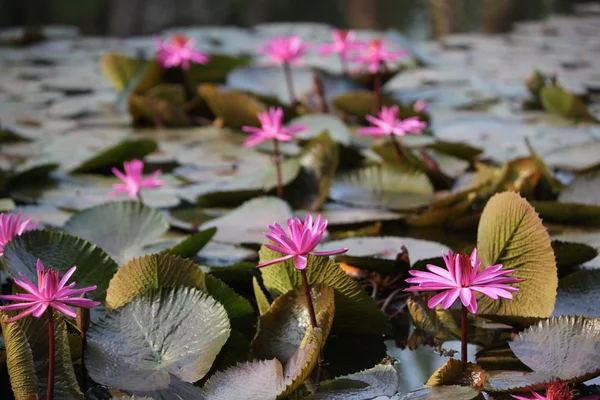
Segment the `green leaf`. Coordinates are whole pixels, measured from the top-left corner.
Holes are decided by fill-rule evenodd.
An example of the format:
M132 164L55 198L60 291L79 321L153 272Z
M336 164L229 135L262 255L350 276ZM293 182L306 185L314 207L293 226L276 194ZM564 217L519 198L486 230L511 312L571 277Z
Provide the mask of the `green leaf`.
M350 132L346 124L339 118L330 114L317 114L309 114L294 118L288 123L291 125L302 125L306 127L305 130L296 134L295 138L303 140L316 138L327 132L330 138L337 143L346 146L350 146L352 141Z
M595 258L598 254L598 250L593 247L583 243L568 242L557 240L553 240L551 244L556 258L557 266L559 273L559 279L561 274L565 276L565 272Z
M512 191L494 195L485 206L479 222L477 248L484 267L502 264L504 269L514 269L512 276L523 278L525 281L512 285L518 288L519 292L513 294L513 300L483 298L479 303L479 313L501 316L549 317L553 311L558 283L556 263L549 236L540 219L531 205L517 194Z
M338 110L360 118L364 119L365 115L371 114L373 101L373 91L350 91L337 96L334 100L334 105ZM389 106L398 105L395 101L382 95L381 102L381 106Z
M102 249L84 239L60 232L44 230L36 230L26 232L10 241L5 247L3 259L7 269L11 275L17 277L19 272L32 282L37 282L36 261L41 259L46 269L52 269L59 272L62 277L71 267L78 266L72 277L72 281L77 282L77 287L86 287L96 285L97 289L88 293L89 298L100 301L104 301L108 284L118 266Z
M194 234L188 237L173 247L163 251L163 254L169 254L179 256L183 258L188 258L196 255L212 238L216 234L217 228L210 228Z
M142 92L147 90L160 83L161 77L161 68L159 63L155 60L149 61L138 60L119 53L109 52L105 52L101 57L100 61L102 70L109 79L117 91L122 91L127 87L131 85L132 81L135 81L135 91Z
M74 215L67 221L63 228L66 232L86 239L102 248L120 264L125 263L135 257L149 253L146 247L155 242L168 230L169 225L160 212L135 201L124 201L122 202L112 202L89 208Z
M261 126L257 117L257 113L266 111L266 106L256 98L243 92L234 90L221 90L212 85L205 84L200 86L198 90L203 99L207 102L211 110L214 114L222 119L225 125L231 128L239 129L243 126Z
M546 110L563 117L577 120L590 121L595 121L595 119L590 112L587 105L583 102L581 98L574 94L568 92L560 86L550 86L541 88L540 93L540 99L543 106Z
M399 384L398 373L394 367L390 365L377 365L370 369L336 378L332 380L322 382L319 386L318 392L305 398L305 400L358 400L371 399L380 396L392 396L396 393Z
M268 225L276 221L284 222L288 218L293 217L290 207L285 201L275 197L260 197L248 201L224 215L209 221L201 225L199 229L206 229L210 227L217 227L217 232L214 238L215 241L235 244L246 243L263 243L265 239L263 233Z
M42 318L27 317L12 323L6 324L6 319L17 314L0 311L2 330L6 348L6 361L11 382L11 386L16 400L31 400L36 395L44 399L47 390L48 368L48 319L45 314ZM84 396L80 391L71 361L66 325L59 313L54 311L55 349L55 387L54 394L56 399L70 399L83 400Z
M446 207L438 207L434 208L432 203L429 209L420 214L410 215L405 220L408 225L419 227L431 227L442 226L462 215L468 210L477 197L476 193L469 191L466 196L459 201Z
M568 383L581 382L588 380L600 375L600 319L593 319L582 317L562 317L552 318L542 321L519 334L510 345L513 352L533 372L510 371L506 372L490 373L486 390L497 392L507 392L527 389L534 390L543 390L549 380L559 378Z
M553 194L557 194L565 187L558 179L554 177L550 170L542 158L535 152L530 143L528 138L526 138L525 141L528 149L530 153L531 158L535 163L543 178L549 186Z
M457 400L473 400L480 397L480 392L470 387L458 386L440 386L436 387L418 389L399 398L399 400L446 400L450 399Z
M335 292L335 314L333 332L339 332L363 334L381 334L384 330L387 322L381 311L370 296L336 264L327 257L319 257L308 255L307 276L310 285L321 284L331 287ZM274 298L302 286L301 275L295 267L294 263L291 259L261 269L264 285ZM259 255L260 263L279 258L282 254L262 246Z
M470 162L474 162L479 155L483 153L482 149L472 146L467 143L461 142L453 142L437 140L434 143L426 145L425 148L435 150Z
M205 64L192 63L189 70L186 72L191 83L195 87L202 83L211 82L217 83L224 82L229 72L237 68L244 67L248 65L252 61L252 57L242 56L233 56L222 54L211 54L209 62Z
M206 285L206 289L209 294L223 305L228 313L229 319L246 316L254 313L254 309L248 300L242 296L238 294L232 289L220 280L210 275L205 275Z
M205 274L201 271L200 266L189 260L183 259L174 255L157 254L143 256L132 260L119 268L111 280L106 294L106 309L118 309L144 293L152 289L188 287L206 291Z
M552 222L583 226L589 226L600 227L600 205L593 205L570 203L564 203L552 201L535 201L531 203L542 219L548 222Z
M159 399L172 399L176 394L182 398L199 398L198 391L191 383L199 380L209 371L217 355L229 337L230 325L224 307L206 294L193 288L154 289L113 311L97 323L93 323L89 329L85 357L90 377L97 383L135 394L144 395Z
M81 162L80 164L70 169L70 172L74 173L97 172L102 171L115 166L121 167L124 161L128 161L134 159L141 159L158 149L158 145L154 140L148 139L139 139L137 140L128 140L116 145L103 150L94 156Z
M385 165L367 167L359 170L344 174L334 182L330 195L333 200L355 206L370 208L383 208L396 211L411 210L426 206L433 200L433 188L426 174L419 171Z
M600 318L600 270L581 270L567 276L559 280L557 300L553 316L570 315L577 315L595 318Z
M134 125L146 123L171 127L187 127L193 124L187 113L185 88L181 84L162 83L142 94L133 94L129 99L129 109Z
M254 292L257 305L260 315L265 314L269 309L271 305L260 285L256 277L252 277L253 287Z
M486 374L482 367L476 364L470 363L464 364L459 360L449 359L444 365L434 372L425 384L426 386L435 387L451 385L455 385L472 387L480 391L482 390L486 380Z
M260 359L268 359L275 358L284 364L288 363L305 337L307 327L311 325L303 287L299 287L275 299L266 313L260 316L256 335L252 343L253 354ZM330 332L334 315L334 290L322 285L311 286L311 295L318 326L323 334L323 345Z

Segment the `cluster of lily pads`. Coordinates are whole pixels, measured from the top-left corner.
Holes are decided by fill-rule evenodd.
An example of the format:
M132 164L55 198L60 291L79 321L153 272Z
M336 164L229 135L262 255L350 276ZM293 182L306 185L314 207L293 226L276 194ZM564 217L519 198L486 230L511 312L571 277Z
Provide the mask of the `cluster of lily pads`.
M6 369L14 399L48 398L259 399L369 399L384 395L394 399L487 398L597 398L598 387L582 384L600 374L599 271L577 268L598 255L594 248L578 243L551 240L543 221L598 226L598 207L576 201L594 166L584 165L567 187L528 143L530 155L499 166L480 158L482 150L465 143L436 140L427 125L430 118L425 102L399 103L381 94L381 84L403 69L386 65L391 60L379 41L346 47L353 34L336 31L333 43L322 50L338 52L344 68L339 77L315 72L313 94L296 97L292 62L309 49L297 38L276 38L264 51L281 65L288 101L213 85L251 60L196 52L192 40L179 35L164 43L157 38L157 57L149 61L112 53L103 56L102 66L128 103L133 123L167 127L207 125L196 134L207 143L204 153L190 151L189 158L233 157L249 170L230 179L190 183L207 171L170 168L186 185L177 193L188 205L168 210L152 197L172 184L157 168L145 176L143 159L157 149L151 138L124 143L69 168L70 172L114 173L120 181L104 191L111 201L76 211L63 223L38 227L24 207L3 206L11 215L0 218L2 260L15 285L0 312ZM399 364L387 358L383 340L396 339L409 350L429 345L448 356L444 343L461 340L461 361L451 358L414 392L400 387ZM405 229L437 228L468 235L472 245L443 246L428 241L384 236L398 227ZM539 103L546 107L556 97L556 84L543 81ZM365 89L335 95L335 85L349 85ZM351 71L354 60L366 63L369 72ZM468 360L467 341L479 350ZM273 151L259 142L273 140ZM119 201L122 193L136 200Z

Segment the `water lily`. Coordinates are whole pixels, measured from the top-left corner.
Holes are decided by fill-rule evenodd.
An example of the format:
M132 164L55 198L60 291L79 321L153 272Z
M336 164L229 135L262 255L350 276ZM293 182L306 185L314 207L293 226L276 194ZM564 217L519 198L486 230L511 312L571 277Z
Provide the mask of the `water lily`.
M143 161L135 159L136 160L126 161L124 163L124 173L113 167L112 172L124 183L119 183L113 184L113 190L109 195L118 195L127 192L130 198L135 198L136 196L141 200L140 193L141 189L155 188L164 185L164 181L158 179L158 176L162 173L160 169L156 171L144 178L143 173L144 165Z
M335 53L339 55L342 67L342 72L346 75L346 64L350 59L350 55L352 51L357 50L363 47L362 43L356 41L356 34L352 31L334 29L332 33L333 37L333 43L328 44L324 44L319 47L319 54L324 55Z
M570 390L568 386L565 382L560 379L556 379L548 383L545 396L532 391L532 397L527 397L514 395L510 395L514 398L520 400L573 400L575 395L574 391Z
M399 118L399 108L396 104L390 107L383 106L380 111L377 117L368 114L365 118L373 125L359 129L358 133L362 135L379 136L389 135L404 136L406 133L421 134L423 129L428 125L423 121L422 121L417 117L411 117L403 120Z
M302 64L301 57L307 53L310 48L310 44L303 42L299 36L296 35L288 37L282 36L274 38L268 41L266 45L260 48L260 51L272 60L275 64L289 64L300 65Z
M40 221L32 222L32 218L27 218L21 221L22 216L21 212L15 215L11 214L6 215L2 212L0 215L0 256L4 255L4 249L7 243L24 232L33 230L39 225Z
M418 99L413 105L413 110L417 112L428 112L429 108L429 107L428 103L424 100L422 99Z
M155 36L155 43L157 50L157 58L164 68L180 67L187 71L190 67L190 63L205 64L210 60L210 56L203 52L194 49L196 45L196 41L185 36L177 34L172 36L170 41L162 41L159 37Z
M392 62L403 56L407 56L408 52L404 49L396 51L388 51L385 47L383 40L379 39L371 41L367 46L363 46L364 51L362 51L355 56L353 60L367 65L369 72L373 74L380 72L381 67L386 65L387 62Z

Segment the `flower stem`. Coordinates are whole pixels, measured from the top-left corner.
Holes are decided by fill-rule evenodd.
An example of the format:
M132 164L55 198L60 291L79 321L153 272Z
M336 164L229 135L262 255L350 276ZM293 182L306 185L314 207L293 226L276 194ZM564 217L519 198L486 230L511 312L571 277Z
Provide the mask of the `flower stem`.
M310 292L310 288L307 277L306 269L300 270L308 309L311 321L312 327L316 329L318 326L315 312ZM318 386L320 381L321 369L323 361L323 356L321 352L318 358L317 365L316 376L315 380Z
M467 319L467 308L462 304L461 313L461 360L463 364L467 364L467 324L468 326Z
M140 191L138 191L137 196L136 194L137 199L140 204L143 204L143 199Z
M279 143L277 139L273 139L274 149L274 156L276 169L277 181L277 195L279 198L283 198L283 184L281 166L281 157L279 149Z
M340 54L340 55L341 71L343 76L346 77L348 76L348 72L347 65L345 58Z
M48 366L48 376L47 393L46 400L53 400L54 390L54 377L55 355L55 339L54 334L53 307L48 307L46 312L48 320L48 337L49 343Z
M290 97L290 101L293 106L296 104L296 97L293 85L293 81L291 69L289 64L287 63L283 63L283 69L288 91Z
M405 158L402 152L401 146L396 136L396 135L391 134L391 141L395 150L397 158L399 164L404 164L405 162Z
M372 115L376 115L380 107L381 101L381 93L382 77L381 72L377 71L374 76L373 100L372 105Z

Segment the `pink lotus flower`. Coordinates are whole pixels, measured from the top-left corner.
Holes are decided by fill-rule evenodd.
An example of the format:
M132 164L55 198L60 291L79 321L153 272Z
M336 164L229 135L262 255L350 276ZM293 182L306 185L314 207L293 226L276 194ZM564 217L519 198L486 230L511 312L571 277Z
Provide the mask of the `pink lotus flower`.
M417 112L428 112L429 108L429 106L425 100L421 99L420 99L416 101L413 106L413 110Z
M528 397L512 395L511 396L516 399L521 400L573 400L575 395L574 391L570 390L568 386L565 382L560 379L557 379L550 382L549 383L546 390L546 396L544 396L532 391L533 397ZM587 396L584 399L592 400L592 396Z
M33 230L40 224L39 220L29 225L33 219L27 218L21 222L22 215L19 212L16 216L13 214L4 215L3 212L0 216L0 256L3 256L5 245L10 241L24 232Z
M280 36L272 39L264 46L258 50L270 58L275 64L290 64L301 65L300 57L301 57L310 49L310 44L303 43L301 38L296 35L289 37Z
M334 42L331 44L324 44L319 47L319 53L322 55L327 55L333 53L339 54L340 58L345 61L349 60L349 53L352 51L361 47L361 44L355 41L356 34L352 31L347 31L336 29L333 32L333 36Z
M179 66L185 70L188 70L191 62L199 64L205 64L209 61L210 57L208 54L200 51L194 50L196 44L195 40L177 34L172 36L170 42L166 41L163 42L159 37L155 36L155 43L157 50L157 57L159 61L164 68L170 68Z
M272 139L282 141L290 141L293 139L291 135L307 129L304 125L295 125L287 127L282 127L283 117L283 110L279 107L270 107L268 111L259 113L258 118L262 126L260 128L249 126L243 126L242 129L244 132L253 133L245 142L244 147L252 147L264 141Z
M359 129L358 133L362 135L380 136L387 135L394 135L403 136L407 133L420 134L427 124L416 117L412 117L402 120L398 118L399 112L399 107L395 105L390 107L383 106L379 114L379 119L368 114L365 118L375 126L372 126Z
M512 293L520 290L507 284L520 283L523 279L505 276L514 272L514 270L502 270L502 264L493 265L480 271L481 260L477 258L477 249L473 249L471 256L460 254L455 255L451 252L443 256L447 269L443 269L437 266L428 264L427 269L432 272L413 270L408 271L414 278L405 279L407 283L419 285L408 288L404 291L432 291L443 290L442 292L432 297L428 303L429 308L434 308L441 303L444 309L448 309L459 296L463 305L474 315L477 311L476 292L479 292L495 300L499 298L512 299Z
M143 174L144 162L138 160L124 161L124 168L125 174L113 167L112 171L123 183L112 184L114 189L109 195L118 195L127 191L129 197L133 198L137 196L142 188L154 188L162 186L165 182L156 178L161 174L161 170L157 170L144 179Z
M76 270L75 266L69 269L62 279L59 280L59 273L51 269L45 270L42 261L38 259L36 265L37 269L38 283L37 287L23 275L19 274L21 280L15 279L14 282L30 294L4 295L0 295L0 299L14 301L21 301L24 303L18 303L5 306L0 306L0 309L8 311L26 308L27 310L6 321L8 323L13 322L25 317L30 314L37 318L42 316L49 306L70 317L75 318L76 314L68 306L76 307L91 308L102 303L81 297L75 297L87 292L95 290L96 286L78 289L72 289L76 282L64 286Z
M295 265L298 270L304 270L307 265L307 258L308 254L316 256L328 256L340 254L347 252L347 248L329 251L317 252L312 250L318 245L322 238L327 226L327 220L318 215L314 222L311 215L307 215L303 224L299 218L287 220L289 236L280 225L276 223L268 226L270 233L264 233L266 238L274 242L275 245L269 244L265 244L266 247L272 250L286 254L285 256L257 265L260 268L294 258Z
M363 54L358 54L353 61L361 62L368 65L369 71L373 74L377 73L382 65L384 65L388 61L396 61L399 57L408 55L407 50L393 51L394 52L388 51L384 48L383 40L379 39L377 40L372 40L368 45L363 47L366 49Z

